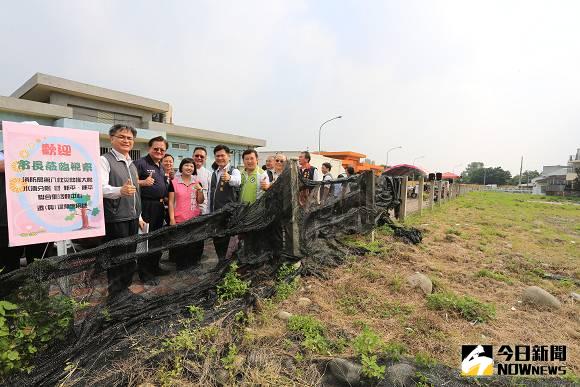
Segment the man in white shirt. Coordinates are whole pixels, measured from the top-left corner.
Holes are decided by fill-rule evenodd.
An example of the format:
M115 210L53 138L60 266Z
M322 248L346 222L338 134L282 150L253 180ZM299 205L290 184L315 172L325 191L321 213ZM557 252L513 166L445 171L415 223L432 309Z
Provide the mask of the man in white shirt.
M136 235L140 226L145 225L140 218L141 210L141 202L137 170L128 153L132 150L137 133L135 129L130 126L122 124L117 124L112 126L109 131L112 147L111 151L101 156L101 173L106 234L104 240L109 241L120 238ZM112 267L107 270L109 298L128 294L133 274L135 270L135 260ZM118 246L111 255L120 255L134 252L136 248L135 243L125 246Z
M202 191L204 195L204 202L199 205L203 214L209 214L208 199L208 195L211 178L211 171L205 168L205 164L207 157L207 152L205 148L198 146L193 150L192 158L194 159L198 178L202 186Z

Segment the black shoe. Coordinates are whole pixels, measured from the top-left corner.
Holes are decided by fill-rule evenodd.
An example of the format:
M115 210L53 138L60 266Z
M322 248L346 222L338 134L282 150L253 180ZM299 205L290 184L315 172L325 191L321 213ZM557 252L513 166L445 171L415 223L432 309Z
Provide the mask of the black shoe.
M160 281L158 279L154 278L150 279L146 281L143 281L145 286L155 286L159 285Z

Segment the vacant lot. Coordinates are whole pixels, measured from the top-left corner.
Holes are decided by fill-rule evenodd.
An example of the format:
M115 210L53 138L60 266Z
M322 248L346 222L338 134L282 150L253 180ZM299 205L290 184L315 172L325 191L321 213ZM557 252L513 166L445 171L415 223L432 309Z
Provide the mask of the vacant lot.
M216 328L211 340L203 339L210 328L186 329L164 345L165 350L175 351L175 361L145 373L149 377L172 385L185 381L208 385L216 382L216 375L221 372L221 379L252 385L314 385L320 382L320 372L315 366L316 361L333 356L362 359L365 354L379 353L379 357L410 357L419 365L443 364L459 370L461 344L510 344L567 345L567 363L572 378L580 372L580 317L578 302L572 299L571 292L579 293L580 261L580 205L576 202L512 194L474 192L419 215L410 216L405 223L423 230L423 244L407 245L393 238L391 229L384 227L375 230L374 235L348 237L343 242L367 254L348 256L342 266L327 271L326 278L304 278L289 284L279 280L292 270L288 266L279 277L276 297L260 301L254 313L236 316L233 326ZM556 311L539 310L521 302L522 291L529 285L539 285L562 301L562 307ZM407 277L419 271L432 279L434 295L427 297L407 283ZM178 340L186 340L188 351L198 351L200 362L185 359ZM367 372L381 372L379 365L371 359L366 366ZM290 312L293 316L288 322L277 317L280 311ZM558 275L557 279L546 279L547 274ZM419 373L416 378L430 385Z
M410 355L428 355L437 361L453 367L458 367L461 344L472 343L511 344L564 344L568 346L568 364L577 374L580 363L580 316L578 303L570 297L570 292L577 292L580 273L580 205L576 202L558 201L526 195L474 192L419 216L408 217L406 224L416 226L424 232L424 242L418 246L407 245L395 240L388 229L377 229L374 243L370 235L348 238L347 243L371 250L364 256L352 256L344 266L330 271L327 280L308 278L302 280L302 290L277 307L295 314L312 315L342 336L355 337L367 325L380 335L385 342L403 346ZM450 293L471 298L485 304L465 305L466 313L461 310L438 310L435 304L429 307L426 297L406 284L407 277L418 271L432 278L435 293ZM523 289L530 285L537 285L552 293L563 303L563 307L555 312L537 310L520 302ZM285 335L285 324L274 320L269 328L277 327L276 334ZM309 297L313 302L312 306L302 307L297 306L298 297ZM554 280L545 278L546 273L562 275L567 279ZM490 306L495 312L490 314L484 306Z

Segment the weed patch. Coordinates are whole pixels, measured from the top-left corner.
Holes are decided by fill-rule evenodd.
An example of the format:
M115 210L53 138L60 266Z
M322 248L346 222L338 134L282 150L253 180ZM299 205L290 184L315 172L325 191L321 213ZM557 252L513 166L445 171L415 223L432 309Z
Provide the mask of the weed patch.
M241 297L245 295L249 289L250 281L244 281L240 279L237 272L238 266L235 262L230 265L230 268L223 280L222 284L218 285L217 290L218 296L220 301L226 301Z
M462 317L469 321L485 322L495 317L495 309L493 305L482 302L470 296L459 296L450 292L445 292L441 293L435 293L427 296L427 303L428 307L435 310L439 310L456 313Z
M476 277L484 277L491 278L497 281L504 282L511 285L513 282L509 277L501 273L496 272L486 269L482 269L475 274Z

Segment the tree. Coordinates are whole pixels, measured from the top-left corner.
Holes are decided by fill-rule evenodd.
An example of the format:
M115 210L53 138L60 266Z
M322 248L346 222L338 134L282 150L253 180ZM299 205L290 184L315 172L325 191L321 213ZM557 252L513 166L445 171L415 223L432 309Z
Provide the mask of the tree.
M96 217L100 211L98 207L92 208L88 208L89 205L91 205L91 199L90 195L80 195L70 199L75 203L67 207L70 212L64 219L71 222L77 216L81 216L82 221L82 225L81 229L86 229L90 228L88 213L89 209L91 217ZM76 211L77 209L77 205L80 205L80 213Z
M522 173L522 177L521 180L522 184L526 184L532 180L534 178L540 176L539 172L535 170L531 171L527 170L526 171ZM519 175L515 175L511 180L511 185L518 185L519 183Z
M490 184L505 185L509 183L511 178L511 173L502 169L501 167L497 167L493 168L489 167L475 170L470 173L468 182L474 184Z
M463 180L464 181L469 183L470 181L470 177L475 171L480 170L484 168L484 163L482 162L473 162L469 163L465 170L461 175Z

